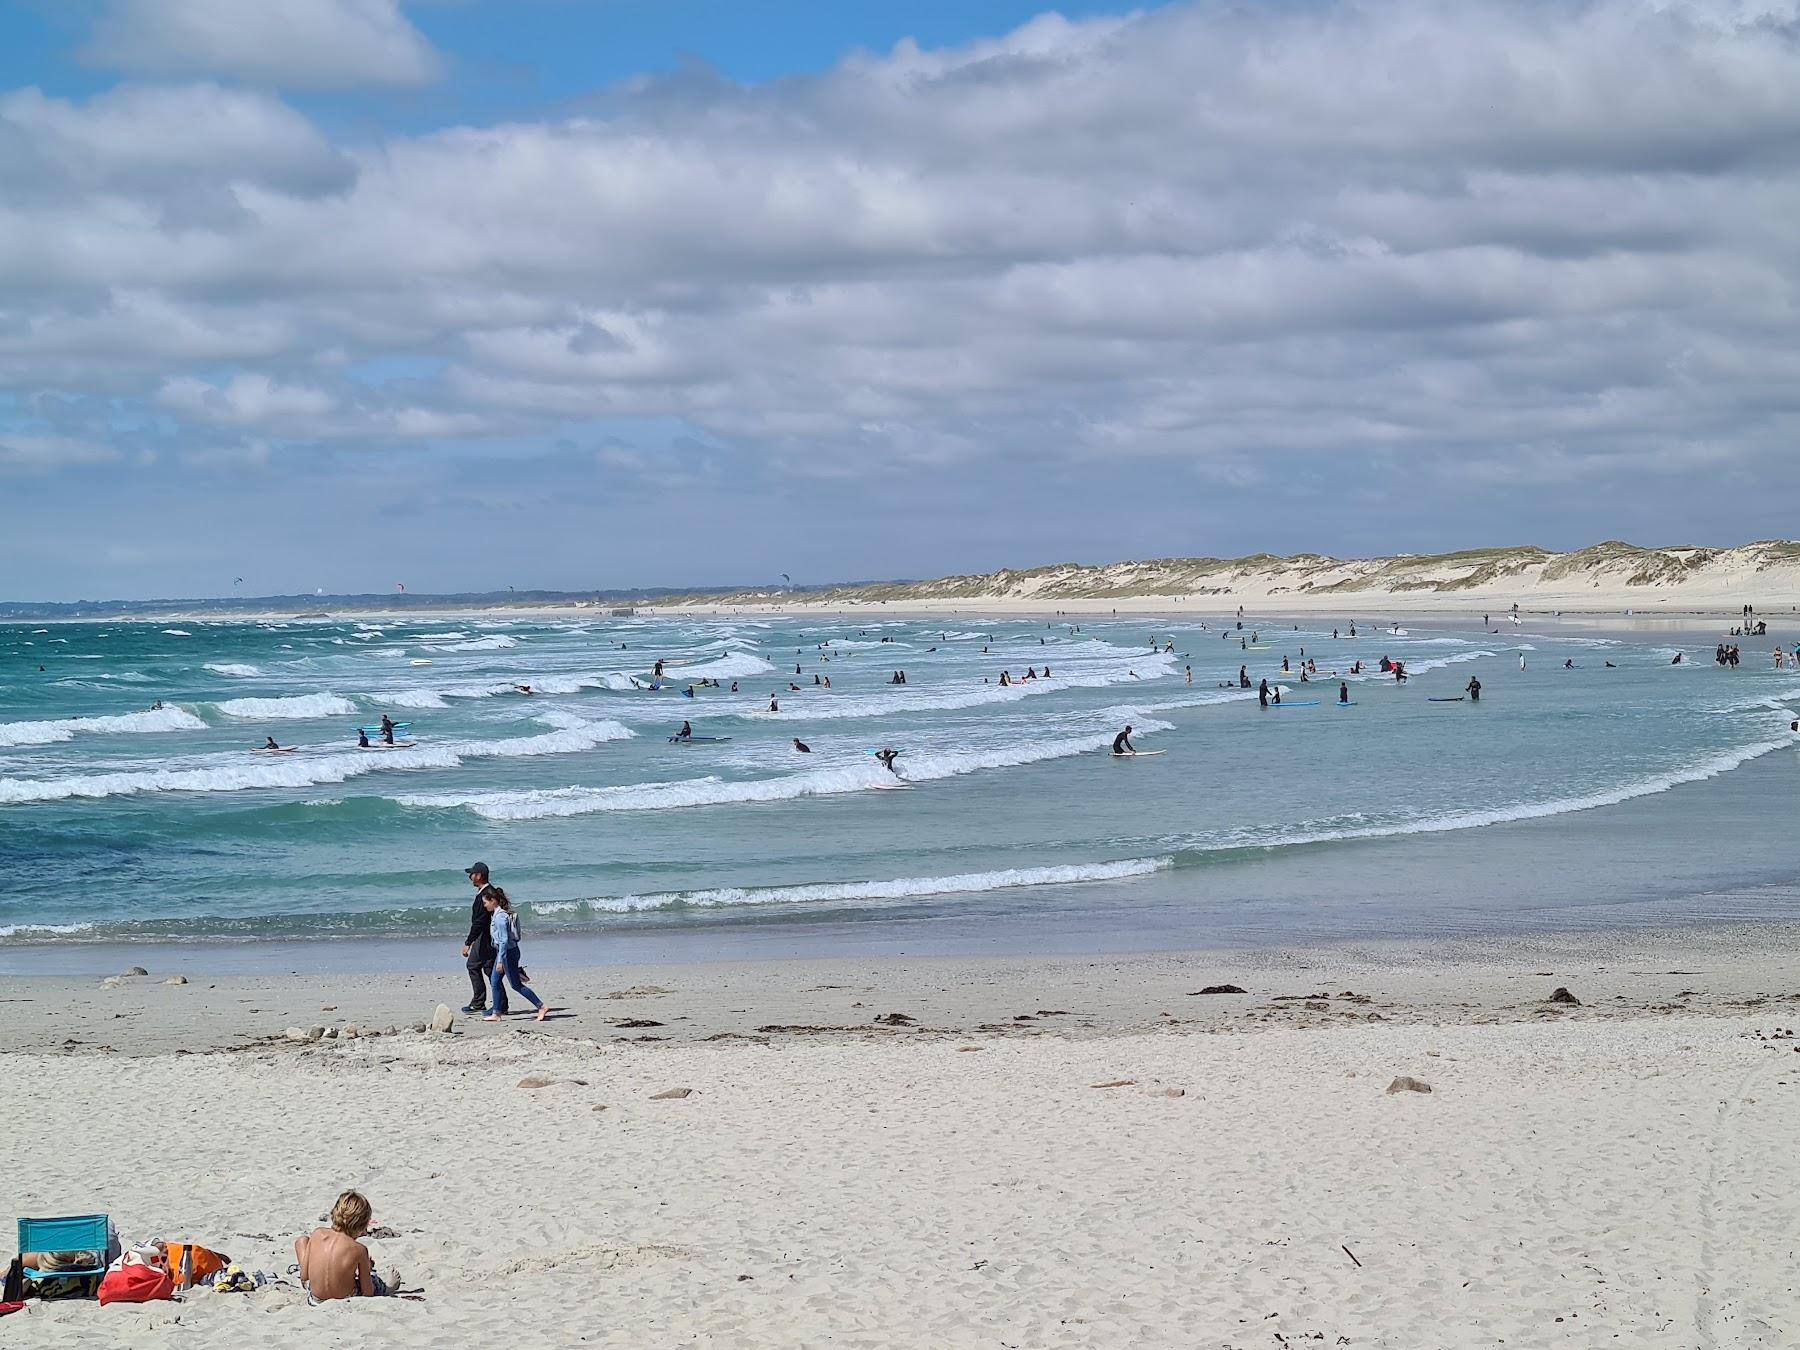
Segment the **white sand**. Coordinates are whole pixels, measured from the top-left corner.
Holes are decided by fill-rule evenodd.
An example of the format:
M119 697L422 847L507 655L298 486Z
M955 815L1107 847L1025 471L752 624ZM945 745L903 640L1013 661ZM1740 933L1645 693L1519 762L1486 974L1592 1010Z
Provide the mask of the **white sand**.
M1800 1020L1792 936L1748 959L1686 938L1586 951L1535 944L1456 966L1390 953L932 962L795 962L660 969L658 992L620 1001L621 971L544 970L539 980L579 1013L551 1035L525 1024L189 1055L159 1047L227 1042L241 1032L242 982L97 991L92 981L10 980L9 1022L48 1037L83 1017L110 1023L114 1052L10 1048L0 1118L12 1205L26 1212L108 1208L128 1237L193 1237L267 1270L286 1270L289 1241L353 1183L399 1235L371 1243L427 1300L306 1307L294 1292L194 1296L179 1306L42 1305L0 1323L6 1344L24 1346L598 1345L873 1346L1777 1346L1799 1325L1800 1041L1760 1039ZM602 1020L626 1015L691 1025L680 1042L623 1042ZM344 979L326 988L343 1018L388 999L397 982ZM837 1031L764 1033L767 1043L696 1038L817 1016L842 1018ZM282 976L248 995L296 1008L321 997L318 982ZM1188 996L1208 975L1245 984L1247 995ZM1062 1016L1002 1025L1023 996ZM924 1027L875 1028L876 1011L903 1007ZM1429 1081L1431 1095L1383 1093L1396 1073ZM1569 1010L1540 1002L1560 982L1585 999Z

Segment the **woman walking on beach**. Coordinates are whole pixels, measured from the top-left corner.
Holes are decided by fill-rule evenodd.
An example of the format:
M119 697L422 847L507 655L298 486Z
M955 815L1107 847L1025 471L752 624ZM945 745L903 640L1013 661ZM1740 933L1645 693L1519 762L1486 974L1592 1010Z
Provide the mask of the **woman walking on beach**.
M522 974L519 925L508 898L502 889L491 886L482 899L491 916L491 934L496 956L490 985L489 1008L500 1007L503 980L537 1009L536 1022L546 1020L549 1009L524 981ZM482 1020L493 1022L504 1020L499 1013L491 1013Z

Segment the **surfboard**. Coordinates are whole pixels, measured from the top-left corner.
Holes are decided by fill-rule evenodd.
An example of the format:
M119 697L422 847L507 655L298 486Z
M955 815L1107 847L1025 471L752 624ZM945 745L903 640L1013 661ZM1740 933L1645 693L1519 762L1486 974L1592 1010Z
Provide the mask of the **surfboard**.
M1272 649L1272 644L1246 644L1245 650L1259 651Z
M1439 703L1460 702L1465 701L1464 696L1458 696L1454 697L1432 697L1428 698L1428 702Z
M1334 706L1343 707L1347 707L1356 706L1356 700L1345 700L1343 701L1337 701Z
M1279 703L1271 701L1268 707L1273 708L1302 707L1319 706L1320 700L1315 699L1309 700L1285 700Z
M409 662L413 666L428 666L433 664L432 659L414 659Z
M380 725L374 726L360 726L354 729L373 737L378 737L383 733ZM410 721L400 721L392 724L393 730L397 733L409 729L411 725Z
M1152 750L1148 751L1133 751L1112 752L1112 757L1119 758L1151 757L1167 753L1161 750Z
M295 751L300 747L294 746L285 746L272 748L266 746L262 747L252 747L254 753L290 753Z
M732 737L692 736L687 737L675 736L668 737L669 743L721 743L731 741Z
M913 785L902 783L883 783L871 785L871 790L893 791L902 790L911 790Z
M360 746L356 748L372 751L385 751L413 747L417 742L396 740L392 745L382 742L374 742L367 746Z

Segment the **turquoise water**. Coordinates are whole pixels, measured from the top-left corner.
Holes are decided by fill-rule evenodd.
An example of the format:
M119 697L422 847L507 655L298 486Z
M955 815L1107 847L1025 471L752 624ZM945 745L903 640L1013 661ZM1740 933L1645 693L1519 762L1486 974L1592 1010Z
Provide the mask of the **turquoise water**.
M833 931L1065 932L1075 947L1286 938L1309 932L1427 933L1575 908L1613 921L1703 915L1722 883L1773 896L1762 912L1785 914L1800 855L1785 826L1791 785L1747 776L1788 765L1800 673L1770 668L1771 634L1736 672L1712 665L1711 642L1689 641L1687 665L1670 666L1671 644L1556 632L1360 625L1356 640L1324 623L1197 621L894 620L595 619L15 625L0 631L0 934L18 943L456 933L468 911L462 866L484 858L539 932L833 927ZM1413 679L1350 678L1353 707L1335 707L1336 679L1305 686L1279 668L1305 650L1323 673L1388 655L1406 662ZM1319 706L1264 711L1227 682L1241 664ZM412 748L360 751L353 729L386 713L411 722ZM1153 758L1118 762L1105 750L1127 721ZM911 791L875 790L892 780L869 752L894 746ZM1458 693L1473 673L1486 687L1481 704L1428 702ZM1049 666L1051 677L1001 689L998 674ZM682 719L721 743L670 744ZM672 687L646 689L659 656ZM266 734L295 752L255 753ZM1240 647L1254 629L1269 650Z

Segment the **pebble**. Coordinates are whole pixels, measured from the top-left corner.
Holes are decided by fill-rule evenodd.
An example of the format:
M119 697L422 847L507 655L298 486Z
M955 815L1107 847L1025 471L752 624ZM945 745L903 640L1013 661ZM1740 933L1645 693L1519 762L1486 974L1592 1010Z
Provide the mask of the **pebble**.
M1581 1002L1567 987L1557 987L1549 997L1547 1002L1575 1006L1581 1006Z
M1390 1095L1401 1092L1409 1092L1430 1094L1433 1090L1430 1085L1420 1080L1407 1076L1397 1076L1390 1083L1385 1092Z
M694 1094L694 1089L683 1087L676 1087L651 1095L650 1100L671 1100L684 1099Z
M319 1041L325 1036L325 1028L322 1026L313 1026L308 1029L306 1034L309 1041Z
M140 966L134 966L122 973L127 977L139 977L148 975L148 971L144 968Z
M448 1005L440 1004L435 1009L429 1023L430 1029L437 1032L444 1033L451 1031L454 1025L454 1015Z
M285 1039L295 1042L305 1042L310 1039L305 1029L295 1026L289 1026L283 1033Z
M164 979L161 983L165 985L185 985L189 983L188 978L183 975L177 974Z
M1204 995L1242 994L1247 992L1242 988L1233 984L1221 984L1219 985L1211 985L1194 992L1189 996Z
M362 1034L359 1028L354 1024L346 1024L342 1029L340 1035L344 1038L350 1039L357 1038Z
M555 1080L541 1075L529 1075L519 1080L517 1086L522 1089L541 1089L552 1085Z

